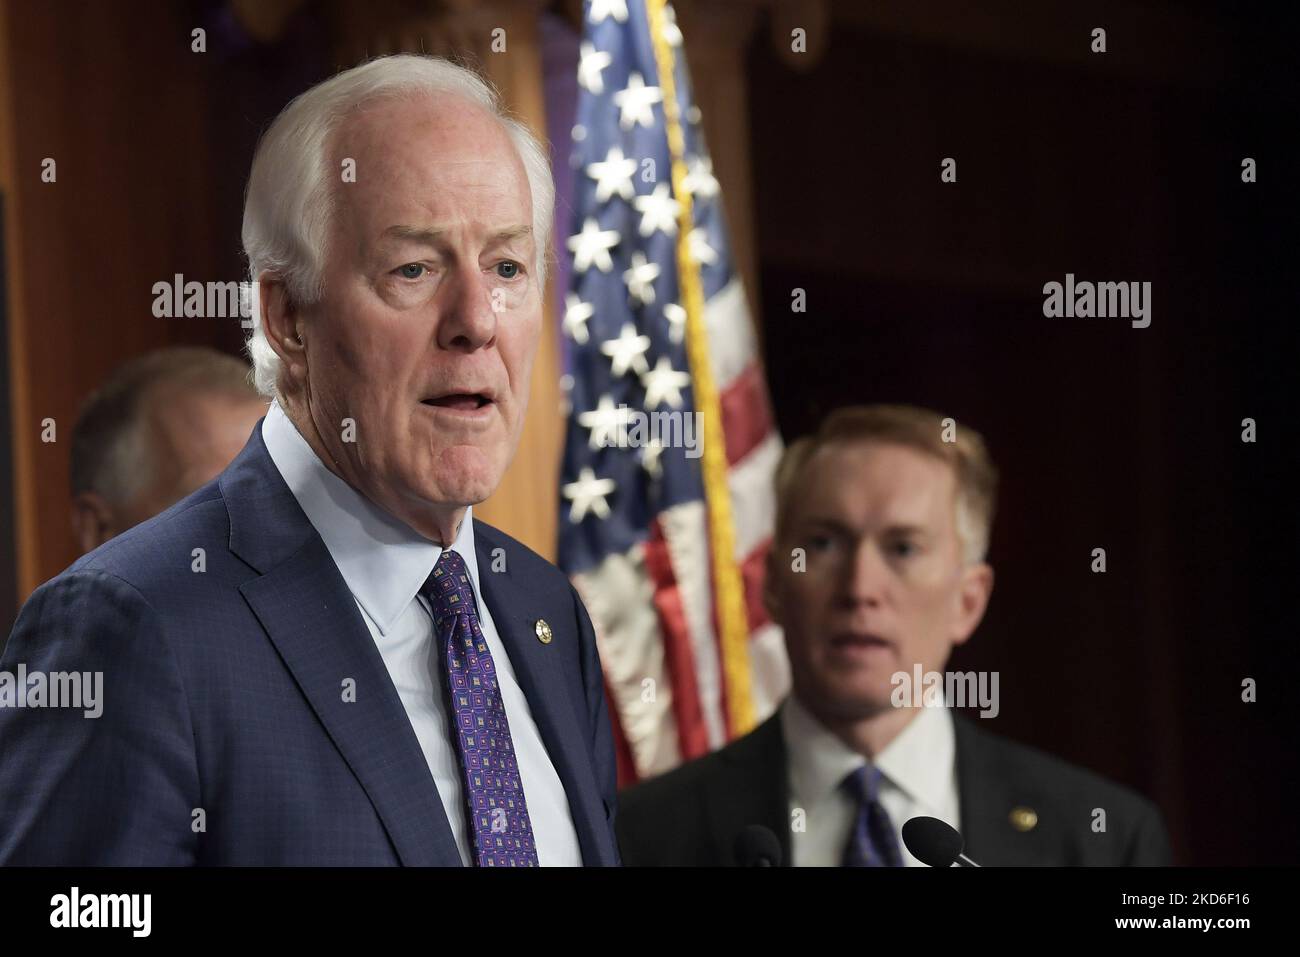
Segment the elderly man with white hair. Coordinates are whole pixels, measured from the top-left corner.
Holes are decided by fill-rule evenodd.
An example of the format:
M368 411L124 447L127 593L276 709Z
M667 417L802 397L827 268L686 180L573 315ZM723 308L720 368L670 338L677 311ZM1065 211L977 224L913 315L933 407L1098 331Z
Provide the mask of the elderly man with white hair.
M614 865L615 760L593 630L585 608L561 572L507 535L473 519L472 508L496 488L519 443L539 334L553 189L544 151L475 74L434 57L399 56L373 60L308 90L281 112L257 148L247 192L242 237L258 299L250 347L258 388L274 401L242 453L217 479L162 514L92 552L34 593L22 611L0 662L0 672L25 673L21 704L0 708L0 864ZM61 673L99 690L99 713L49 693ZM47 690L39 707L27 692L39 685Z

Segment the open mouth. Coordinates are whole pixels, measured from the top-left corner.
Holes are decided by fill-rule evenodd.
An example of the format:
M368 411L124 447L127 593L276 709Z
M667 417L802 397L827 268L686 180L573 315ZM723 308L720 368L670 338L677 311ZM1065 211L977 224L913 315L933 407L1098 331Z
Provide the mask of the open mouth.
M833 637L831 643L834 648L864 649L869 648L889 648L891 643L874 635L855 633L842 633Z
M489 397L481 393L451 393L446 395L421 400L423 404L434 407L450 409L460 411L474 411L485 407L492 401Z

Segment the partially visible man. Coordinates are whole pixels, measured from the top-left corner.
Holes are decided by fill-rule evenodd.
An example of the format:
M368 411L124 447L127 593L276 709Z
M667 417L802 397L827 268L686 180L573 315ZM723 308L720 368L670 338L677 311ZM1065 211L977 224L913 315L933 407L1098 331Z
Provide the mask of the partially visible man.
M72 526L83 554L158 513L210 481L236 457L267 408L267 400L254 388L247 363L208 347L163 348L124 363L84 402L72 433L71 460Z
M790 445L778 469L776 532L767 572L766 603L783 628L792 671L793 693L767 722L725 748L633 789L620 798L619 837L625 864L736 865L738 836L753 824L775 833L785 865L919 866L901 842L901 825L914 816L938 817L963 833L968 857L983 865L1167 865L1170 853L1160 814L1148 800L1082 769L994 734L946 707L919 706L914 698L898 698L895 676L942 673L954 647L967 641L985 613L994 573L984 560L994 511L997 476L980 434L960 424L950 436L939 413L901 405L845 408L831 415L816 434Z

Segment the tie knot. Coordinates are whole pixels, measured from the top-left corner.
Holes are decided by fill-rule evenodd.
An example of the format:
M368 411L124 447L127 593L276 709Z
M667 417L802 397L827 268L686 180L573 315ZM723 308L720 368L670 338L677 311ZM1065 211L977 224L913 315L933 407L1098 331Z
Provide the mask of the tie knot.
M855 800L864 806L873 804L878 800L879 789L883 774L877 766L865 764L849 774L844 780L844 786Z
M452 549L444 548L433 570L421 591L430 602L435 620L441 624L463 610L477 619L473 590L466 564L462 557Z
M441 573L466 575L468 570L462 557L452 547L447 547L442 550L439 558L434 567L433 574L436 579Z

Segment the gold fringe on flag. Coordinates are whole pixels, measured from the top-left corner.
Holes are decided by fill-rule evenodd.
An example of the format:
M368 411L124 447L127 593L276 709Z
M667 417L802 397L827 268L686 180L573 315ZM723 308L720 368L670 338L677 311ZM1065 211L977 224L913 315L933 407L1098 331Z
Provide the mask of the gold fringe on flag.
M735 559L735 541L720 401L712 373L705 323L703 293L698 266L689 251L689 237L693 228L692 199L686 188L685 146L675 88L674 53L664 34L664 0L646 0L666 123L674 195L680 204L679 223L676 247L683 306L687 314L686 345L697 409L703 416L704 433L702 467L709 524L711 559L730 736L737 737L752 729L754 720L749 653L749 632L742 577Z

